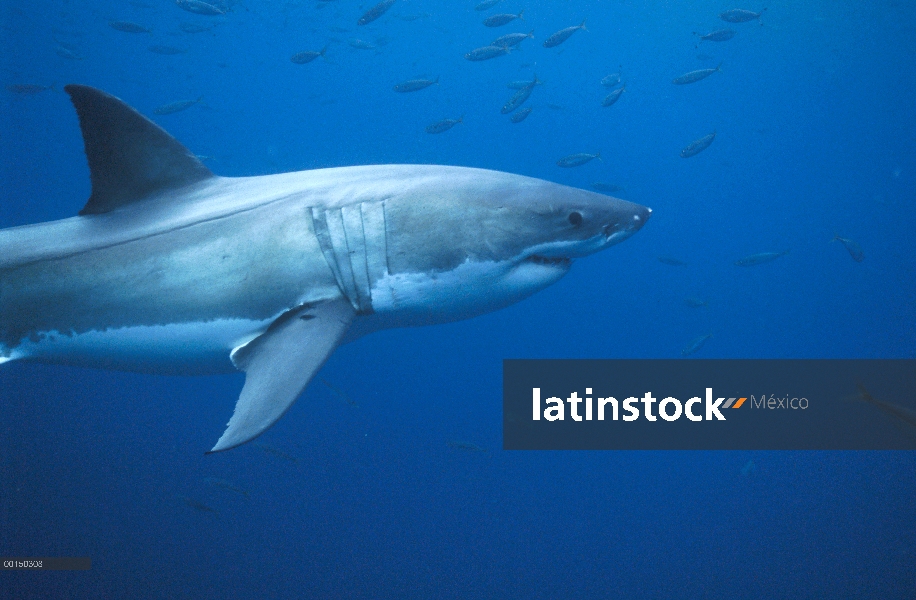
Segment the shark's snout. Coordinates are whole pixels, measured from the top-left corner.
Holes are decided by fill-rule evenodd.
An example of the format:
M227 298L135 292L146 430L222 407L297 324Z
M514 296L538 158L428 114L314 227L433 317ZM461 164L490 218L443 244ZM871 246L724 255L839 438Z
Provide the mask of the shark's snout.
M610 222L604 228L604 234L608 245L620 242L639 231L645 224L651 215L652 210L650 208L633 204L633 210L626 211Z
M642 228L648 220L652 213L652 209L644 206L640 206L638 211L633 217L634 228L633 228L634 232Z

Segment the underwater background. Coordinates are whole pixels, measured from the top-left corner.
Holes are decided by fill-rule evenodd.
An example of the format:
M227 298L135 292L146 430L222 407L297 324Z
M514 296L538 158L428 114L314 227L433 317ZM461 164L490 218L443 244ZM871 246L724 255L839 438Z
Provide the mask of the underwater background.
M89 196L90 184L76 115L61 87L80 82L111 92L160 124L220 175L239 176L372 163L427 163L493 168L592 190L595 182L655 211L646 227L625 243L577 262L565 279L517 305L463 323L379 332L338 349L289 413L254 443L205 457L230 417L244 376L162 377L22 363L0 367L0 555L92 557L90 572L0 572L2 598L915 598L916 585L916 452L502 452L502 358L676 358L698 337L713 334L690 358L916 358L916 4L900 1L563 1L505 0L479 11L474 1L398 0L374 22L357 25L373 1L249 0L210 3L220 15L197 14L170 0L2 2L0 42L0 227L73 217ZM527 118L516 124L499 110L515 92L506 84L536 77ZM463 56L506 33L535 33L506 55L478 62ZM564 170L555 163L572 153L600 153L600 160ZM585 27L554 48L543 47L548 35L586 20ZM750 254L790 251L774 260L747 268L733 264ZM722 20L720 12L764 9L760 17L736 24ZM392 86L421 77L439 82L419 91L398 94ZM685 159L681 149L715 131L712 145ZM523 20L486 28L484 18L523 11ZM674 77L722 66L701 81L675 86ZM445 118L463 120L443 133L427 134L426 127ZM725 29L737 32L727 41L700 41L699 35ZM625 85L617 103L602 107L603 97ZM325 51L300 65L291 56ZM606 88L601 79L616 72L621 82Z

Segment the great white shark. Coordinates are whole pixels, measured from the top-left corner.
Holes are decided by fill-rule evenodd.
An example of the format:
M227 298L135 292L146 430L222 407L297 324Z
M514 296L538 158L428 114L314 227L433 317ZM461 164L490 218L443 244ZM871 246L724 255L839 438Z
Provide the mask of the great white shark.
M285 413L338 345L378 329L433 324L465 319L510 305L561 279L574 261L627 239L645 224L652 211L638 204L529 177L481 169L425 165L380 165L322 169L263 176L233 178L216 176L172 136L119 99L87 85L65 86L78 115L91 177L92 194L77 217L0 230L0 363L21 360L168 374L209 374L244 371L246 380L226 429L210 452L230 449L257 437Z

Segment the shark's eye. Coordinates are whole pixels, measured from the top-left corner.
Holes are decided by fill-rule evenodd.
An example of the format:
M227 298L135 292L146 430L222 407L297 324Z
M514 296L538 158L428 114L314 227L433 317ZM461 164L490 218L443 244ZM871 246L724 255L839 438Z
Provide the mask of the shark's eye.
M570 223L574 226L578 227L582 223L583 219L581 213L574 211L569 214L568 219Z

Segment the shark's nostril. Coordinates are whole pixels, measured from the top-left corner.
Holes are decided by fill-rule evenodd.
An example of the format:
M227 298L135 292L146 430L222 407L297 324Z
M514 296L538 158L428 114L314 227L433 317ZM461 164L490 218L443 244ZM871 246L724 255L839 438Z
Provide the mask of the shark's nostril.
M634 232L637 231L643 227L648 219L651 215L651 209L647 208L633 215L631 222L630 227Z

